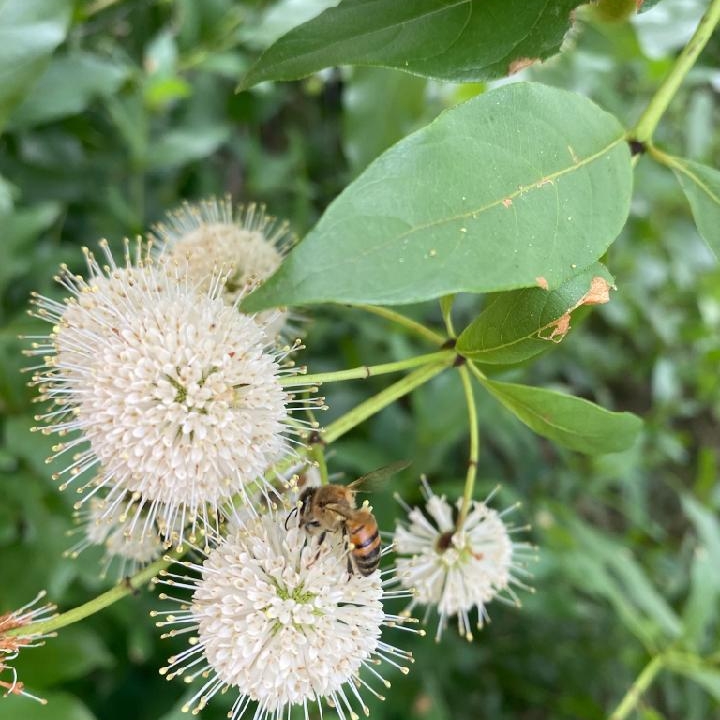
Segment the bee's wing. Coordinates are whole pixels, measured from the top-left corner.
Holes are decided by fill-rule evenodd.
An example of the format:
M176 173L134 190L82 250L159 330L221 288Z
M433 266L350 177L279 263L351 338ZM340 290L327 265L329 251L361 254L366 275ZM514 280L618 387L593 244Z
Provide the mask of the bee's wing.
M356 492L362 487L362 492L367 492L376 489L386 482L391 476L403 470L411 465L411 461L404 460L394 462L370 472L358 478L345 487Z
M355 511L348 507L335 503L329 503L322 508L325 510L329 510L341 516L346 519L348 519L352 517Z

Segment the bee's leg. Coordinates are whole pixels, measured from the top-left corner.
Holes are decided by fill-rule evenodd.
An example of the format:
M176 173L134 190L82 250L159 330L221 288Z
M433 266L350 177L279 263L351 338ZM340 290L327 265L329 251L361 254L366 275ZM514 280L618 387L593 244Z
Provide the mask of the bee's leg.
M307 567L311 567L318 559L320 555L321 550L321 546L327 534L327 531L323 531L319 537L318 544L318 548L317 552L312 560Z
M347 548L347 559L348 583L352 577L354 573L351 553L352 549L348 535L347 528L343 525L343 534Z

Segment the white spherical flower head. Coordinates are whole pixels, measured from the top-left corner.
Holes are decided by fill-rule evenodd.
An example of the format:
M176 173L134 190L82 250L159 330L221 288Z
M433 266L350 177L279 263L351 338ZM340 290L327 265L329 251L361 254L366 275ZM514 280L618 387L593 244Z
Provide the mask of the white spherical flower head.
M165 614L172 616L158 625L177 625L182 629L169 632L170 636L181 633L188 625L197 633L188 650L170 659L168 668L160 670L170 678L185 673L186 682L200 676L207 680L187 705L199 712L213 695L230 687L240 693L229 716L236 720L244 715L251 701L258 702L253 718L284 718L294 704L304 707L307 718L308 703L326 700L336 708L341 718L355 718L354 705L368 712L359 692L363 687L376 694L360 674L363 669L379 679L375 666L382 660L397 666L395 658L410 660L409 655L381 641L381 625L398 623L400 618L383 612L383 585L378 572L366 577L347 574L347 546L341 537L328 536L320 547L295 525L285 530L285 518L271 513L254 519L211 551L202 566L184 563L201 574L195 579L161 572L161 579L169 585L195 585L191 602Z
M279 267L285 254L295 241L288 229L288 224L279 222L265 214L264 207L253 204L234 208L230 198L222 200L208 199L196 204L185 203L182 207L168 214L166 220L154 228L154 236L159 242L161 257L164 261L182 262L191 281L203 288L220 269L226 277L222 295L226 302L233 304L250 288L271 276ZM270 310L259 313L256 318L273 339L280 333L287 319L287 312Z
M414 595L408 613L418 604L437 608L440 618L435 639L439 639L449 617L457 615L459 632L470 640L472 636L469 614L475 607L478 617L478 629L488 619L486 605L496 597L520 604L512 585L527 588L517 577L525 573L523 564L519 561L518 552L527 549L526 545L513 542L510 535L513 529L508 527L500 513L488 507L486 502L473 501L461 527L457 527L453 508L444 497L434 495L428 485L424 483L426 499L425 512L416 507L411 509L407 506L409 525L398 521L395 537L397 576L401 586L412 590ZM457 503L458 511L463 503L460 498Z
M75 476L98 473L86 486L105 488L109 506L131 502L147 513L145 527L158 520L164 527L175 528L200 520L215 525L219 508L238 496L247 497L248 486L264 485L263 472L288 453L289 410L292 395L284 391L279 376L292 370L280 367L284 356L268 348L265 331L252 319L218 297L223 284L217 279L208 292L199 292L186 281L150 264L120 268L110 264L102 270L89 255L91 277L88 283L66 273L63 282L75 295L66 307L38 297L39 315L56 323L50 342L36 344L33 353L45 355L45 365L32 380L41 387L41 398L52 400L56 407L37 418L46 421L45 432L80 431L78 436L55 447L58 457L72 449L76 452L64 474L70 477L61 487L65 487Z

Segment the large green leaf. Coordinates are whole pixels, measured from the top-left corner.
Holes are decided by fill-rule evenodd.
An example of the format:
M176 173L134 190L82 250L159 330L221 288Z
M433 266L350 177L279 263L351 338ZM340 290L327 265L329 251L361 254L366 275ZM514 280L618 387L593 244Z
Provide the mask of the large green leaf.
M22 99L42 71L50 54L64 40L73 4L72 0L0 0L0 129L4 126L12 110Z
M460 291L488 292L541 285L554 289L601 256L620 231L628 214L632 183L630 155L618 120L579 95L542 85L522 83L503 87L475 98L442 114L435 122L397 143L367 168L329 207L317 225L288 256L276 274L245 301L246 310L331 301L358 303L399 304L425 300Z
M720 171L702 164L690 160L678 158L668 158L667 162L673 170L689 202L698 230L716 257L720 258Z
M588 454L602 454L622 451L632 446L642 426L640 418L629 412L611 412L584 399L546 389L504 382L486 380L482 381L487 390L524 423L537 433L571 449Z
M261 81L297 79L328 66L348 64L386 66L425 76L457 81L475 81L501 77L537 59L543 59L557 52L570 23L570 11L580 3L575 0L555 0L551 2L528 2L524 0L415 0L408 2L393 0L345 0L336 7L329 9L283 36L266 51L243 79L241 87L246 88Z
M594 264L552 291L537 287L524 289L498 294L481 313L458 337L456 348L461 355L481 363L492 364L511 364L524 361L542 352L563 339L569 330L572 313L582 306L607 302L614 279L600 262Z
M30 92L12 114L9 123L11 127L25 127L47 122L70 115L80 113L97 97L106 97L115 93L130 74L130 67L89 52L79 52L56 58L52 61Z

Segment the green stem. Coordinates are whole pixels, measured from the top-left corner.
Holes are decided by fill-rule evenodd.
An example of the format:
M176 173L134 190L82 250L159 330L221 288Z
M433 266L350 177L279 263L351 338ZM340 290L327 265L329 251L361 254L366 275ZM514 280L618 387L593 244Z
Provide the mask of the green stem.
M394 311L384 307L368 305L358 305L359 308L388 320L396 324L404 327L410 331L434 344L440 346L445 343L446 338L428 328L422 324Z
M669 74L657 90L639 119L630 136L643 143L650 143L655 129L658 123L688 72L694 65L700 53L707 43L720 19L720 0L712 0L708 9L700 21L694 34L676 60Z
M317 463L321 478L321 484L324 485L328 484L328 473L323 444L321 443L314 443L310 449L309 454L313 459Z
M479 452L479 433L477 416L470 373L467 367L463 366L458 369L462 383L469 416L470 442L469 457L462 504L458 517L456 527L462 528L470 508L473 498Z
M374 396L363 402L329 425L320 433L325 443L331 443L394 401L403 396L425 383L451 365L453 361L449 359L442 363L427 365L411 373Z
M658 673L664 667L665 655L657 655L647 664L635 681L626 693L619 704L609 717L608 720L624 720L636 707L641 697L646 691Z
M485 383L487 379L486 375L471 361L469 359L466 365L465 365L476 377L481 384Z
M455 352L451 350L446 350L417 356L399 361L371 366L361 366L344 370L310 374L306 375L301 374L286 376L280 379L281 385L286 386L306 385L314 383L323 383L336 382L357 379L366 379L374 376L402 371L455 358Z
M84 619L109 606L140 589L161 571L166 568L180 556L176 552L166 556L145 568L132 577L126 579L119 584L84 604L45 620L14 628L3 635L7 637L44 634L50 633Z

